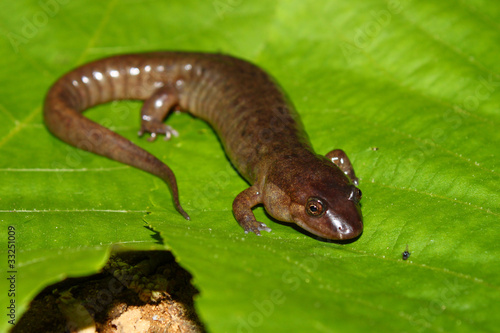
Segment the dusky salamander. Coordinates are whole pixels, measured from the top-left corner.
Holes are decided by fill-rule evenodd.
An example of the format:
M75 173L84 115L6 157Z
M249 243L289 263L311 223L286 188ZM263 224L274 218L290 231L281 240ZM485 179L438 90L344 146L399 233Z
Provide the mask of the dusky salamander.
M163 179L170 187L176 209L188 220L189 216L180 205L176 179L171 169L160 160L123 137L83 116L82 112L96 105L116 100L132 99L145 101L141 111L141 128L139 134L150 133L152 142L160 133L168 138L177 132L163 122L171 110L187 111L209 123L218 135L231 162L251 186L237 195L232 206L235 218L245 231L260 235L260 231L271 231L265 224L257 221L252 211L254 206L262 203L270 215L281 221L294 223L313 234L326 239L340 240L356 238L362 231L363 225L360 207L361 191L356 187L357 179L351 164L345 153L337 148L322 157L314 152L293 105L272 77L258 67L246 61L222 54L178 52L154 52L150 53L113 56L86 64L62 76L51 88L46 97L44 108L44 123L54 135L66 143L146 171Z

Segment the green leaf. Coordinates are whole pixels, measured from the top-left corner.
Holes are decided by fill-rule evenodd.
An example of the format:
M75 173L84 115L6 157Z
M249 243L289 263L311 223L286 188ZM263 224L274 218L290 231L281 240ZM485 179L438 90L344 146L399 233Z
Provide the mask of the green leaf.
M201 294L195 302L201 317L212 332L322 331L491 332L498 329L500 305L499 193L500 53L500 4L483 1L339 1L243 1L237 0L191 1L101 1L23 0L4 4L0 16L0 78L0 180L1 266L0 303L4 313L10 301L7 260L8 225L16 229L16 314L18 320L31 299L45 286L69 276L90 275L101 268L114 244L137 250L170 249L183 267L190 271ZM363 194L364 233L355 243L343 244L321 242L285 224L271 222L261 207L254 210L258 218L274 230L260 237L244 234L232 216L231 205L235 195L248 186L231 167L209 125L184 114L175 114L167 121L182 134L171 141L150 143L137 137L139 102L119 102L97 107L87 113L91 118L109 126L169 164L178 177L181 201L193 220L187 222L174 210L168 188L158 179L143 172L65 145L49 134L42 123L41 110L45 92L59 76L78 65L110 54L163 49L223 52L247 59L272 72L294 101L317 152L323 154L334 148L343 148L353 161ZM407 244L412 255L405 261L400 257ZM10 327L4 314L0 331ZM165 244L157 241L157 231Z

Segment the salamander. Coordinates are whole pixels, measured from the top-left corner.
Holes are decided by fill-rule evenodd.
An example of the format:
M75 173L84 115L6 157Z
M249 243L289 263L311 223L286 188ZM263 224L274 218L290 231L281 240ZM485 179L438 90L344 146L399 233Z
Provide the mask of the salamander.
M44 106L44 122L51 133L66 143L146 171L164 180L170 188L176 210L187 219L191 219L180 204L176 176L166 164L125 138L82 115L85 110L102 103L124 99L142 100L140 136L149 132L151 142L160 134L168 139L178 133L163 122L172 110L185 111L209 123L217 134L232 164L251 185L237 195L232 206L234 217L246 233L251 232L260 235L260 231L272 231L267 225L256 220L251 208L261 203L271 216L280 221L294 223L309 232L324 239L341 240L356 238L364 230L360 206L361 192L351 163L343 150L335 149L323 156L315 153L293 104L282 89L270 75L252 63L228 55L184 52L153 52L140 54L117 55L91 62L69 72L56 81L47 93Z

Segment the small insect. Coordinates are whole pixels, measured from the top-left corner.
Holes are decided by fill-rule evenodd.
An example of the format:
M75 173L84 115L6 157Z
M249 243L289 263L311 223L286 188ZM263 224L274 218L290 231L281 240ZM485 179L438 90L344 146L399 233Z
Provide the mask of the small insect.
M408 250L408 245L406 245L406 249L402 254L402 258L403 260L407 260L410 256L411 254Z

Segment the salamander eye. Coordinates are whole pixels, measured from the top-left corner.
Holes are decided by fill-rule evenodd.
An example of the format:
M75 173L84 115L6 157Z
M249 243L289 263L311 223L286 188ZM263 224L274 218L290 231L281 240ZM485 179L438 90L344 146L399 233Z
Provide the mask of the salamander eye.
M314 217L318 217L324 214L325 208L323 203L320 199L312 197L308 199L308 200L305 207L307 214Z
M361 190L355 187L354 186L349 197L349 200L353 201L358 202L360 201L362 197L362 193Z

